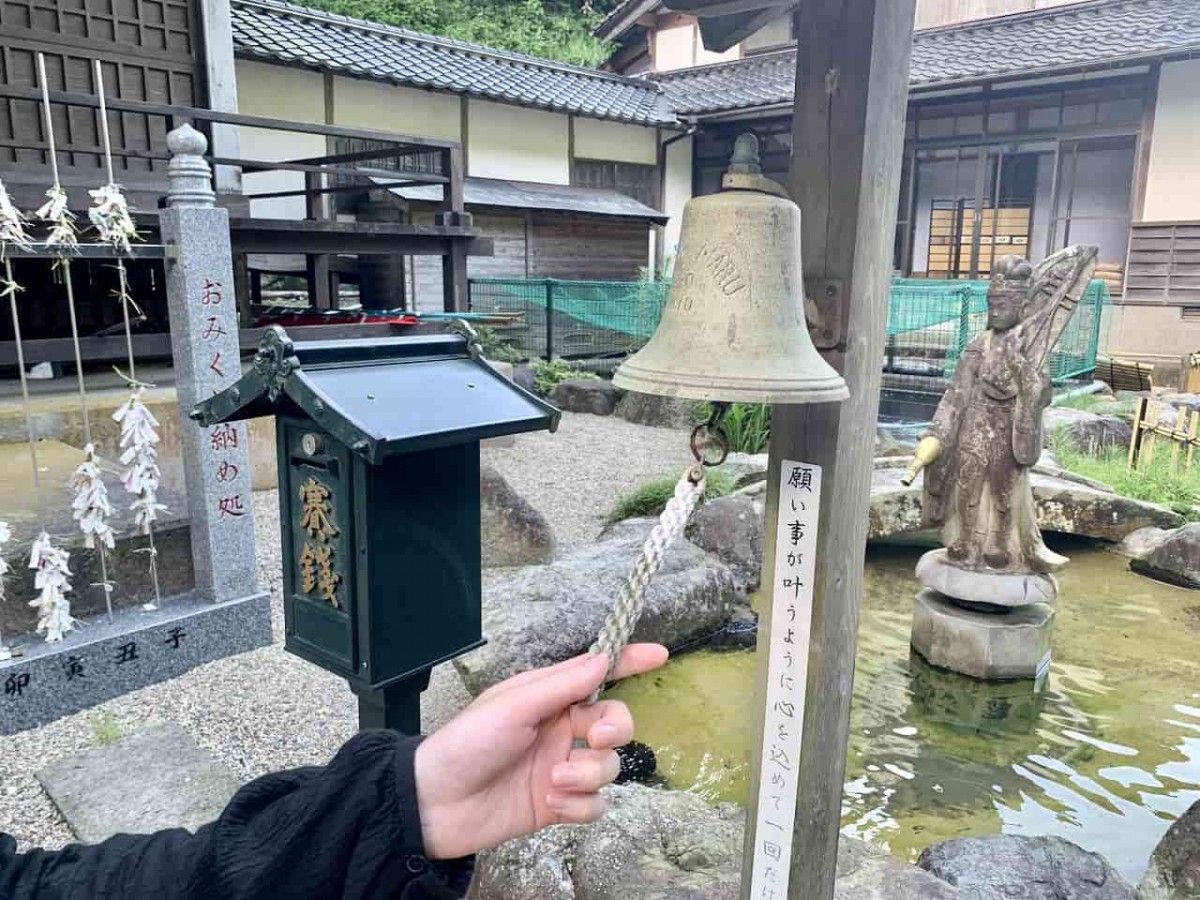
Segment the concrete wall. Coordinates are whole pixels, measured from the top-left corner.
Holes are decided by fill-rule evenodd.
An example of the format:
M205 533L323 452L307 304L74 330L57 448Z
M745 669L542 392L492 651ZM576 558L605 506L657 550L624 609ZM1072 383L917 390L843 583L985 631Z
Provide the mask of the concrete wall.
M1161 73L1152 139L1143 221L1200 220L1200 177L1197 173L1197 148L1200 131L1200 59L1163 64Z
M657 165L656 129L576 116L574 123L574 153L576 158L625 162L649 165Z
M570 184L568 117L566 115L471 99L469 105L468 169L472 176L530 181L552 184Z
M1183 318L1181 307L1172 306L1115 305L1110 308L1106 331L1107 339L1101 351L1125 358L1130 358L1155 364L1155 384L1177 384L1180 358L1200 349L1200 320Z

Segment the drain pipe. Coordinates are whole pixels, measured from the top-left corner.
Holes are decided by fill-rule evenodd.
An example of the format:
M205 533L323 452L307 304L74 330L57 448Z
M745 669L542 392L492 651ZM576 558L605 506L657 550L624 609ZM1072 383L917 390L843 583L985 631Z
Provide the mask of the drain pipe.
M1057 406L1067 401L1078 397L1097 394L1108 389L1108 385L1102 381L1094 380L1091 384L1072 389L1059 394L1055 395L1051 402L1051 406Z

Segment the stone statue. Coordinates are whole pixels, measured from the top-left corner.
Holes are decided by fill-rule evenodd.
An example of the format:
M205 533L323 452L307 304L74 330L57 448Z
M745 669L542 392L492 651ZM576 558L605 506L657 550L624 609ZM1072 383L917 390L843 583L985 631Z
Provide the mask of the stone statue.
M924 589L916 596L912 636L913 648L932 665L986 680L1033 679L1038 691L1049 668L1057 583L1051 574L1068 561L1045 546L1038 525L1028 470L1037 462L1043 446L1042 415L1053 394L1048 368L1049 352L1077 306L1096 266L1097 247L1074 246L1056 253L1036 267L1018 256L1006 256L995 263L987 293L987 329L967 346L903 482L910 484L925 467L924 513L927 524L940 526L944 548L925 553L915 571Z
M1053 255L1036 267L1018 256L1006 256L995 262L987 294L988 328L965 349L931 425L919 445L906 484L926 465L924 513L928 524L940 526L947 562L962 570L1019 574L1049 574L1068 561L1045 547L1037 524L1028 470L1039 458L1043 445L1042 414L1053 394L1047 365L1050 350L1075 309L1094 271L1098 249L1075 245Z

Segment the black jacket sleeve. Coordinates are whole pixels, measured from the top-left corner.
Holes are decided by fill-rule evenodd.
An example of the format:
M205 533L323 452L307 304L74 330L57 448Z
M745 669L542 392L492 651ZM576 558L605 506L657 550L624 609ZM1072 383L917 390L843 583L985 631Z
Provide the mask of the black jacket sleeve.
M37 850L18 855L13 838L0 834L0 900L97 900L151 898L158 900L245 900L264 898L451 900L464 894L471 875L471 860L435 864L424 858L412 760L419 741L388 731L363 732L348 742L328 765L266 775L239 790L217 821L192 834L179 828L150 835L118 835L95 846L72 845L55 852Z

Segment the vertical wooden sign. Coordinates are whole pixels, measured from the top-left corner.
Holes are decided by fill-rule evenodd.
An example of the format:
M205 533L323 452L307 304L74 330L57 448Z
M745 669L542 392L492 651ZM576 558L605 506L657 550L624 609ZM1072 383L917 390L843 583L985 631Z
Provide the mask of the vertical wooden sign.
M783 900L787 899L795 819L812 614L822 469L818 466L784 459L780 468L779 501L776 528L767 690L756 815L751 897L755 900Z

